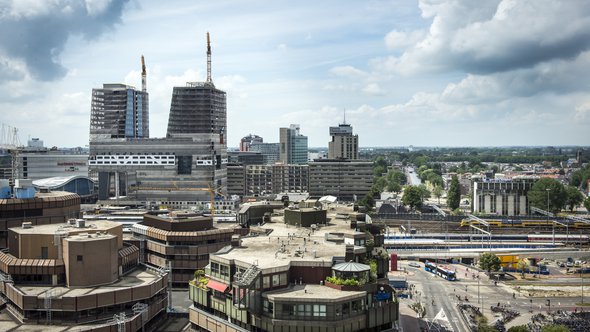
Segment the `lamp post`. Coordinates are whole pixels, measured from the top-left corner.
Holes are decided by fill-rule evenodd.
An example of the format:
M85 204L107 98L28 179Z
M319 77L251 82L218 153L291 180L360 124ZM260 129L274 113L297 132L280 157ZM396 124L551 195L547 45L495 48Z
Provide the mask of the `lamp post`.
M582 273L582 269L580 270L581 286L581 302L583 306L584 304L584 281Z

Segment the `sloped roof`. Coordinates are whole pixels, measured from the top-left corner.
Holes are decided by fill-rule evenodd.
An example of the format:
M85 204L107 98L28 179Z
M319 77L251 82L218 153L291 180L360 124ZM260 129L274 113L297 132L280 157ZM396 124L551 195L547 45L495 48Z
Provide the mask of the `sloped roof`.
M33 181L33 185L36 187L45 187L51 189L58 188L63 186L69 182L79 178L82 179L86 179L92 181L87 176L77 175L73 175L75 176L59 177L53 177L36 180Z
M347 262L343 263L340 263L333 266L332 269L337 271L344 272L363 272L368 271L370 270L370 266L364 264L352 262Z

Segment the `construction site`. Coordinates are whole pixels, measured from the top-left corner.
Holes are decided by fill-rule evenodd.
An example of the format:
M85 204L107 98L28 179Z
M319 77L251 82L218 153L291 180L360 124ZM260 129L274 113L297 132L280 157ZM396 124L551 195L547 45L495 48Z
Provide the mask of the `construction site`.
M132 87L117 85L106 85L101 89L94 89L93 98L90 137L89 170L97 176L99 190L98 194L99 204L110 205L163 206L178 208L192 208L208 201L213 214L214 199L224 197L227 193L227 146L225 140L226 120L226 93L216 88L211 78L211 46L209 34L207 34L207 80L203 82L187 82L186 86L173 88L166 138L150 138L147 131L136 128L138 123L147 124L144 111L147 104L147 76L144 60L142 56L142 90L136 93ZM143 97L141 105L134 99L135 105L130 108L131 102L123 103L112 102L117 96L116 89L127 90L126 96L135 93ZM111 121L113 114L121 114L124 107L126 116Z

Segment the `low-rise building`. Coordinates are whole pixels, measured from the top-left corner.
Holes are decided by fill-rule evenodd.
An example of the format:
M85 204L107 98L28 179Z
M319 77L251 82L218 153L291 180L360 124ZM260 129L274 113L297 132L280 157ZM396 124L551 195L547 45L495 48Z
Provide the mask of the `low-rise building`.
M68 192L36 192L32 198L8 198L0 199L0 248L7 248L8 229L12 227L18 227L25 221L29 222L33 225L39 225L63 223L72 218L77 218L81 217L80 206L81 199L78 195Z
M188 312L193 329L213 331L379 331L390 329L398 319L399 308L392 288L383 277L387 268L387 255L371 255L362 244L367 240L368 235L351 229L349 224L338 222L322 228L297 228L277 221L265 224L268 236L245 237L214 254L210 255L210 263L204 274L197 277L189 286L189 298L194 302ZM378 263L375 273L367 263L372 260Z
M155 272L138 265L139 248L123 242L122 225L109 221L97 221L89 223L82 219L72 219L68 223L44 225L33 225L29 222L9 229L9 249L0 252L0 292L7 303L8 313L20 324L53 324L57 321L61 325L84 325L83 330L109 331L118 322L112 322L113 314L123 314L127 317L123 324L130 330L140 329L143 324L152 324L154 319L165 316L167 304L167 274ZM141 312L132 310L141 307Z
M532 176L524 176L511 179L499 179L473 178L473 213L494 214L504 216L529 215L529 204L527 194L534 184L538 177Z
M209 255L231 244L232 234L241 232L240 226L230 225L224 228L214 227L212 218L208 216L197 215L193 213L178 212L165 215L145 215L142 223L134 224L131 229L143 254L141 258L147 264L163 269L171 269L171 281L174 286L187 287L189 280L193 279L196 270L204 268L209 262Z

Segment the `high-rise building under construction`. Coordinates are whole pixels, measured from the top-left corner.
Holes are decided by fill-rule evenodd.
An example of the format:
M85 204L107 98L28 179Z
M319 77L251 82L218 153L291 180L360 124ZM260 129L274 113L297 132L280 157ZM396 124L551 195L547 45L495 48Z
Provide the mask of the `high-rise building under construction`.
M226 112L226 92L216 89L211 78L211 45L207 33L207 80L203 82L189 82L183 87L174 87L169 118L166 138L149 139L140 137L133 139L127 138L123 140L110 137L90 141L90 169L97 172L99 176L99 199L106 199L113 196L119 197L119 201L135 201L139 204L161 204L173 206L187 206L210 200L211 196L226 195L227 179ZM145 74L142 79L145 87Z
M103 84L103 88L92 89L91 117L90 126L90 141L103 139L118 138L149 138L149 96L146 86L146 73L144 59L142 55L142 91L138 90L131 86L123 84Z

